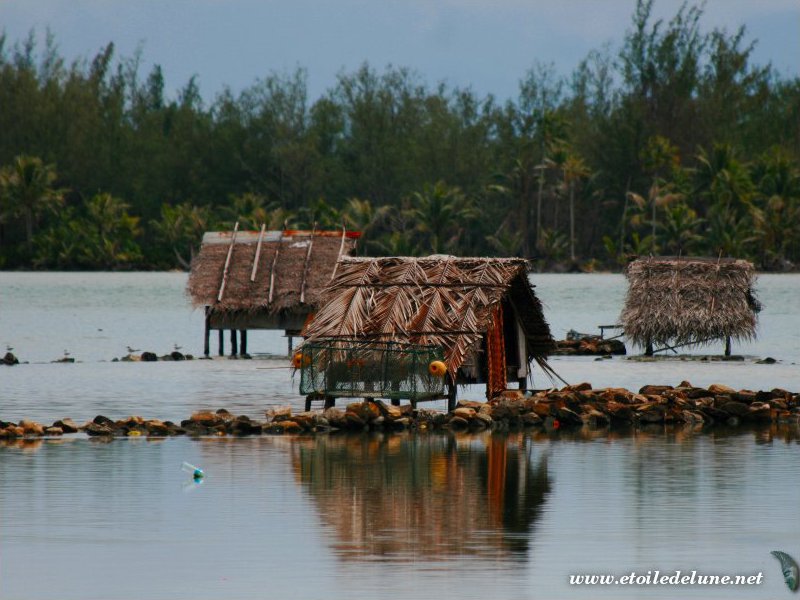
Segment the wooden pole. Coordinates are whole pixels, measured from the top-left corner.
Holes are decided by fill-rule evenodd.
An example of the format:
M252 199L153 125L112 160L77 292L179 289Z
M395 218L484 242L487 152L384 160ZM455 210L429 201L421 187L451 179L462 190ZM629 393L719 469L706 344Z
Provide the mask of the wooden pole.
M237 221L234 228L224 267L222 279L217 299L217 303L222 300L227 280L229 269L229 267L239 227L239 222Z
M223 329L219 329L218 332L218 355L220 356L224 356L224 333Z
M240 356L244 356L247 355L247 331L247 329L240 330Z
M209 357L210 353L210 310L207 305L205 308L205 320L204 343L204 356Z
M313 246L314 236L315 234L316 224L315 222L312 231L311 236L307 250L305 259L303 272L301 284L300 303L303 304L304 300L307 275L310 263L310 259Z
M237 329L231 329L230 331L231 351L230 356L236 356L238 352L237 343Z
M266 224L262 224L260 233L257 244L250 280L252 282L256 281L255 280L258 267L262 244L262 243L266 228Z
M727 357L731 356L732 349L731 344L731 338L730 336L726 336L725 350L725 354L723 354Z
M290 356L292 355L293 345L293 336L287 334L288 344L287 355Z

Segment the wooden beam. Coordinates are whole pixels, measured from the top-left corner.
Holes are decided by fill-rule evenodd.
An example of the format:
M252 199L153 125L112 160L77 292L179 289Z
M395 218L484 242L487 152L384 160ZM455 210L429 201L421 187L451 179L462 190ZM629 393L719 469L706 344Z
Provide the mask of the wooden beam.
M266 228L266 224L264 223L261 228L260 234L258 240L254 259L253 266L250 279L251 283L255 281L256 275L258 268L259 260L261 251L262 243Z
M280 247L282 242L283 233L282 231L280 236L276 245L275 251L271 267L270 278L270 282L268 298L268 304L272 304L273 296L275 275L275 271L279 254Z
M305 291L307 275L310 263L310 259L313 246L314 235L316 230L316 223L314 225L311 236L307 250L305 259L302 279L301 284L300 303L303 304L305 299Z
M226 284L233 251L239 226L239 222L237 220L231 238L231 242L228 251L224 267L222 279L217 299L217 303L222 300Z
M346 228L343 222L342 231L342 238L339 251L336 262L334 266L330 280L331 281L334 279L338 269L339 262L342 256L345 244L346 236Z

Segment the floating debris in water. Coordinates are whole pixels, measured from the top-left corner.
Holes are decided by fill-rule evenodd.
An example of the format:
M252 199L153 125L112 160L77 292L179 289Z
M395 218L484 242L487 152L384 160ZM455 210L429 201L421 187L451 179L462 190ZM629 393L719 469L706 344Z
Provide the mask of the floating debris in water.
M203 470L187 462L183 462L181 467L183 471L187 472L192 474L192 476L195 480L199 480L204 478L204 474Z

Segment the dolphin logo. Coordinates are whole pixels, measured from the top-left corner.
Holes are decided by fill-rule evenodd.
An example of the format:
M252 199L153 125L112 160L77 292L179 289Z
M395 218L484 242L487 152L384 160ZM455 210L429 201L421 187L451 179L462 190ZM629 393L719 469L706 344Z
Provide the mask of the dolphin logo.
M796 591L798 588L798 584L800 581L800 569L796 561L786 553L781 551L773 551L770 553L780 561L783 574L788 588L792 591Z

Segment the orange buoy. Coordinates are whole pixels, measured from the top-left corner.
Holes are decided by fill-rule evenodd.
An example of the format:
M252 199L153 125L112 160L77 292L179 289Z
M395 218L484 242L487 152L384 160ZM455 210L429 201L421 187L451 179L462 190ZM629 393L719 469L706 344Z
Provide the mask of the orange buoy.
M292 363L294 368L297 369L311 365L311 358L309 355L299 352L293 356Z
M440 377L444 377L447 372L447 368L444 362L436 360L437 361L432 361L429 365L429 374L433 376Z

